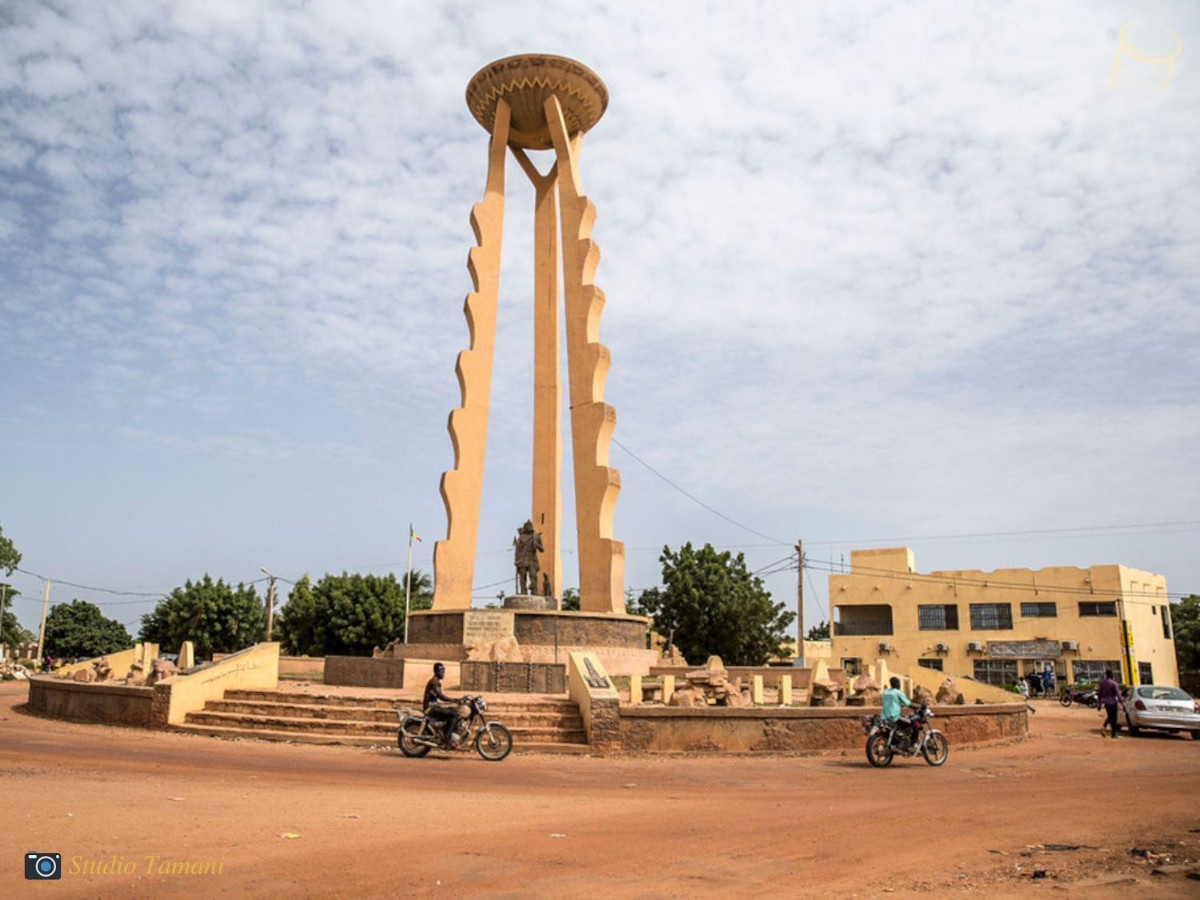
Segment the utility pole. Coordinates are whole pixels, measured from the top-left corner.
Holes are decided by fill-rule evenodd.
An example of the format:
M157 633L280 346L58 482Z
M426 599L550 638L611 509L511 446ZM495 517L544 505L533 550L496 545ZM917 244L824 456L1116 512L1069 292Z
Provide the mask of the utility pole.
M805 666L804 641L805 637L804 626L804 598L803 594L804 582L804 557L801 540L797 540L795 546L798 564L797 568L798 574L798 613L797 617L798 643L797 664L801 667Z
M261 566L260 571L267 575L269 579L266 604L267 610L266 641L271 642L273 626L273 613L275 602L275 586L276 576Z
M405 584L405 610L404 633L404 643L408 644L410 605L411 599L412 562L413 538L415 535L415 530L413 525L410 521L407 555L407 564Z
M45 579L45 586L43 607L39 629L39 635L37 657L37 661L40 665L43 659L45 629L48 607L48 602L51 583L49 579Z

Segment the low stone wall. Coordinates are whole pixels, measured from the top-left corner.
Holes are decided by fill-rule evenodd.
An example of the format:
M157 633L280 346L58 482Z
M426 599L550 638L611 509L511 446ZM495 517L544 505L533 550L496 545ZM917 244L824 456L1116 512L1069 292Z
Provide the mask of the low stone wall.
M303 657L281 656L279 660L279 674L281 678L311 678L315 680L322 680L325 663L325 657Z
M694 708L622 706L619 710L619 749L637 752L694 752L779 753L862 748L864 739L859 719L860 715L878 713L880 708ZM1029 727L1025 704L994 704L935 708L934 727L945 734L952 747L1026 736Z
M369 657L353 657L331 656L324 659L323 684L341 686L421 690L432 675L435 660L410 658L397 656ZM458 662L446 660L444 664L446 668L443 684L445 690L457 689L460 683L460 665L466 665Z
M325 657L293 656L279 656L279 677L290 679L304 679L321 680L324 669ZM212 661L217 662L231 655L227 653L213 653Z
M566 692L566 665L550 663L523 663L480 661L463 661L461 665L462 690L472 692L557 694Z
M404 687L405 660L396 658L369 657L326 656L323 673L323 684L330 685L400 689Z
M736 678L741 678L743 687L749 687L755 674L762 676L764 687L778 688L784 675L791 676L793 690L803 690L808 688L811 682L812 670L808 668L785 666L727 666L726 670L731 681ZM675 675L677 688L686 685L685 674L689 671L694 671L703 667L659 666L651 666L649 673L651 677L660 677L666 675Z
M203 709L208 701L222 699L226 690L275 690L278 685L278 663L280 644L276 642L258 644L235 653L204 667L171 677L157 683L153 689L152 727L165 728L169 725L182 723L188 713Z
M29 678L29 691L28 710L36 714L71 721L141 727L151 727L154 688L103 683L83 683L59 679L49 675L39 675Z
M571 700L578 706L589 744L593 751L609 752L622 750L620 736L619 697L598 657L591 652L571 652L568 658L568 691Z

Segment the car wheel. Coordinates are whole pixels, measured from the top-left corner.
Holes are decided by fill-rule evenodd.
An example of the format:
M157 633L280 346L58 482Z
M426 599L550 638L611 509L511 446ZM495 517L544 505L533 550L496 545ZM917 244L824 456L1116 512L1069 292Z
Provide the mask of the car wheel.
M1192 740L1196 741L1200 741L1200 731L1192 731L1190 733Z

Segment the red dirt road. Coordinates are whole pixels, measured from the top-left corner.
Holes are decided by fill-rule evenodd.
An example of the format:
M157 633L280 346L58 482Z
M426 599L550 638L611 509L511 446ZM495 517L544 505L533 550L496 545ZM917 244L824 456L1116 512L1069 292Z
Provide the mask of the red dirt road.
M407 760L394 751L238 742L43 720L23 713L26 684L0 684L0 792L5 810L0 848L0 896L435 896L666 897L733 896L839 897L940 892L1019 896L1054 890L1110 896L1200 896L1200 822L1200 743L1180 736L1101 739L1097 712L1038 703L1030 739L982 748L954 747L944 768L899 759L889 770L871 770L860 752L801 757L579 758L516 756L496 765L468 755ZM57 883L24 883L25 851L61 853L64 876ZM188 875L162 866L205 863L220 873ZM1081 846L1078 850L1044 850L1053 844Z

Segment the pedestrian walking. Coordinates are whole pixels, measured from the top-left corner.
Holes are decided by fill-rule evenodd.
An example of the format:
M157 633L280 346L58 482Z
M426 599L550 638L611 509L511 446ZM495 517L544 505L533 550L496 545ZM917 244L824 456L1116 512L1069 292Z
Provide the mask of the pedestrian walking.
M1097 694L1101 711L1106 717L1101 729L1102 736L1106 728L1110 729L1112 738L1118 738L1120 727L1118 719L1118 710L1121 703L1121 696L1120 687L1113 678L1111 669L1106 669L1104 678L1100 681Z

